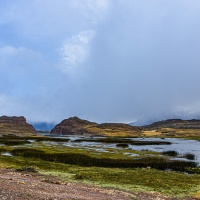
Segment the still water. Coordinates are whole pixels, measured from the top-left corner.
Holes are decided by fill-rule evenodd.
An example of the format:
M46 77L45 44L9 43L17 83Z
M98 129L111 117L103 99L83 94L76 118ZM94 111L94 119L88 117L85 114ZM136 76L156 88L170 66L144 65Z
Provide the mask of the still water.
M200 142L195 140L191 140L172 138L167 138L163 139L159 138L127 138L127 139L139 141L159 141L163 142L164 141L172 143L169 145L131 145L126 149L139 150L146 150L158 152L171 151L175 151L179 154L176 159L185 159L180 157L189 152L190 153L195 155L195 159L194 161L200 164ZM117 143L113 143L93 142L77 142L74 140L81 139L91 139L91 137L75 136L68 135L63 138L68 138L71 140L68 142L61 143L65 146L67 146L79 148L95 149L96 151L103 152L107 152L107 149L110 148L118 149L121 147L116 147ZM97 138L102 138L100 137L94 137ZM132 155L135 156L135 154Z

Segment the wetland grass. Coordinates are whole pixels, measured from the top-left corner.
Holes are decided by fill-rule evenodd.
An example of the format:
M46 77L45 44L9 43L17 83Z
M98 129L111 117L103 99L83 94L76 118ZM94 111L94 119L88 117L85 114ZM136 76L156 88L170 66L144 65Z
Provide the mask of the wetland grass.
M7 137L0 137L0 144L8 145L12 146L17 145L27 144L30 143L28 140L18 137L9 136Z
M115 147L128 148L129 146L129 145L125 143L120 143L115 145L117 146Z
M93 142L110 143L119 143L135 145L170 145L171 143L172 142L162 141L140 141L142 140L138 141L137 139L137 141L129 139L119 138L111 138L107 137L109 138L99 138L83 139L78 139L73 142Z
M186 196L194 196L199 191L200 181L200 175L196 174L190 175L169 171L164 171L148 168L115 168L89 167L83 167L76 165L70 165L62 163L45 161L40 159L34 158L26 158L18 156L12 157L6 157L0 156L0 166L4 168L11 167L17 169L26 169L30 167L36 169L40 173L55 176L65 181L70 182L81 182L94 185L99 185L105 187L111 187L121 189L126 191L139 192L158 192L167 195L171 197L177 197L182 199Z
M29 139L30 140L37 141L37 142L44 141L48 141L63 142L67 142L70 140L67 138L56 138L52 137L36 136L28 136L22 137L14 135L2 135L4 136L0 137L0 144L10 145L14 145L21 144L30 143Z
M178 152L177 151L169 150L171 151L166 151L162 152L163 155L176 157L177 155L178 157Z
M195 155L191 153L187 153L183 155L183 157L189 160L195 160Z
M170 160L166 158L159 156L154 156L142 157L131 159L114 159L103 157L97 157L91 156L81 153L48 153L44 151L36 149L18 148L19 149L14 149L10 152L15 156L19 156L31 158L38 158L42 160L54 162L58 162L62 163L75 165L87 167L93 166L97 167L118 168L140 168L149 167L162 170L166 170L169 169L177 171L185 171L186 168L193 167L197 167L197 163L189 161L174 160Z

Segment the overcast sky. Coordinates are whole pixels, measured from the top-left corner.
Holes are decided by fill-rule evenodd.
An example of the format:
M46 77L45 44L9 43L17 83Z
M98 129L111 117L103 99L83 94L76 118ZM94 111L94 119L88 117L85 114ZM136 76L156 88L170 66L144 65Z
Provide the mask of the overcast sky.
M59 122L64 119L73 116L99 122L131 122L136 120L138 124L171 118L182 118L187 119L200 118L200 0L55 0L7 0L0 2L0 115L19 116L23 115L30 121L36 121Z

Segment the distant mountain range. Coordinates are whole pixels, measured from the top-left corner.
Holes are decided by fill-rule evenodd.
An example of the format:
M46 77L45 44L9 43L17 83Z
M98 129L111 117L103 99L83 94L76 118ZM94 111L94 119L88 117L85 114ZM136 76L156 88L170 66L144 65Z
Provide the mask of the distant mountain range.
M54 134L67 135L67 134L74 135L93 135L116 136L128 136L135 137L158 136L167 137L176 136L180 137L187 136L200 136L200 120L194 120L196 119L189 120L175 119L171 119L155 122L149 125L143 126L131 126L130 124L116 123L106 123L100 124L81 119L77 117L72 117L62 121L62 122L58 124L51 130L50 134Z
M51 131L54 127L56 124L54 123L42 122L38 122L36 123L32 123L33 127L38 131Z
M134 122L130 123L129 125L143 129L168 128L175 128L182 129L180 128L187 129L200 129L200 120L196 120L194 119L190 120L172 119L167 119L169 120L165 120L152 123L148 125L142 125L144 126L139 125L139 126ZM39 131L46 131L50 132L53 128L54 129L53 132L55 132L59 133L63 131L65 132L71 132L71 127L70 130L65 131L63 130L67 127L69 127L69 125L64 125L62 122L62 128L60 128L59 124L58 124L51 122L39 122L35 123L31 123L36 130ZM92 123L86 120L82 120L77 117L72 117L63 121L68 122L69 120L71 124L73 121L73 131L77 131L75 127L74 126L74 122L75 122L80 125L81 124L84 122L88 125L92 125L93 127L97 125L97 123L92 122ZM116 123L112 123L112 125L116 126L118 124ZM104 123L106 124L110 124L111 126L111 123ZM98 124L98 128L100 128L99 126ZM125 124L122 125L126 126ZM128 127L127 125L126 129ZM85 128L85 131L87 132ZM58 129L59 126L59 131Z
M196 136L200 137L200 120L194 119L189 120L175 119L171 119L155 122L151 124L144 126L131 126L130 124L116 123L105 123L99 124L95 122L91 122L77 117L72 117L65 119L57 125L54 123L42 122L32 123L32 125L27 123L25 117L12 117L2 116L0 119L0 135L6 134L25 135L37 135L37 132L54 134L67 135L67 134L74 135L112 136L116 136L147 137L151 136L168 137L174 136L179 137L192 136Z

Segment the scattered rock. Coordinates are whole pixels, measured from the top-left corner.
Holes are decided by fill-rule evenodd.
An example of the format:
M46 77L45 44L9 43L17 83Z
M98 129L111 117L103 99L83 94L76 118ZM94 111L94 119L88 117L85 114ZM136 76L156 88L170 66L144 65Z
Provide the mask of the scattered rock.
M24 172L28 172L37 173L38 171L33 167L24 167L20 169L15 170L17 171Z

